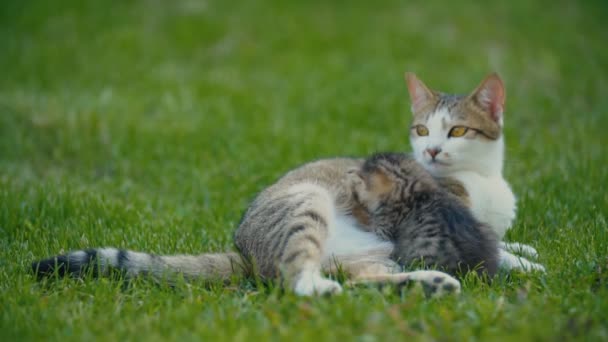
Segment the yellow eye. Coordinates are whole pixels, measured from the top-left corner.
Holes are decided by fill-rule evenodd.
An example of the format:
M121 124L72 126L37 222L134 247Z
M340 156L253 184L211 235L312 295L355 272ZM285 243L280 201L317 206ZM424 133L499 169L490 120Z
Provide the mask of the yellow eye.
M427 136L429 133L428 128L422 125L419 125L415 127L416 129L416 133L420 136Z
M468 129L467 127L463 126L454 126L450 131L448 136L451 137L461 137L465 135L467 133Z

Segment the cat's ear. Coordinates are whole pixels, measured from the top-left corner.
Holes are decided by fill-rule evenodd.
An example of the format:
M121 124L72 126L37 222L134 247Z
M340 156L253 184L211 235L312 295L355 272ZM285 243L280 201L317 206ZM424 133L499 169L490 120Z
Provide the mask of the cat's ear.
M490 115L491 119L498 123L502 123L502 118L504 109L505 97L505 90L504 85L500 77L496 73L492 73L484 79L474 92L469 97L478 104L484 111Z
M368 196L381 196L391 191L393 187L391 182L387 175L381 170L364 171L359 168L351 168L347 170L347 181L356 188L355 190L368 193Z
M417 78L415 74L410 72L406 72L405 77L411 101L411 109L414 114L420 111L432 102L434 98L434 94L422 81Z

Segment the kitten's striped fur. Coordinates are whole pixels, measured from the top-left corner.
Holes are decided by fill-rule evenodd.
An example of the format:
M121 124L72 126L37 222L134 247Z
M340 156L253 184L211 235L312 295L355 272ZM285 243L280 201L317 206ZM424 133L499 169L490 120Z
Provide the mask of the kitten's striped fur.
M391 258L406 267L420 261L429 266L436 265L448 273L455 274L459 271L475 270L493 275L496 271L498 254L497 236L489 227L477 221L465 205L452 194L447 191L410 156L396 153L376 154L365 162L362 170L351 173L355 191L359 201L365 205L371 216L371 225L383 235L389 236L395 245Z

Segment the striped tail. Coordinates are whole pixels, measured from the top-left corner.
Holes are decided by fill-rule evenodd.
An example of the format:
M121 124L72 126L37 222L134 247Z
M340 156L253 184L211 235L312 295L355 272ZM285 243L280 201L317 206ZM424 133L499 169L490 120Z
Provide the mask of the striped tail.
M132 278L139 275L150 276L157 280L163 279L169 281L177 275L183 275L184 279L219 280L228 281L234 276L239 276L245 274L244 264L239 254L234 252L193 255L180 255L162 256L145 253L113 248L98 248L70 252L65 254L38 261L32 263L32 272L40 279L55 275L60 276L80 277L90 274L97 277L110 275L113 269L128 278Z

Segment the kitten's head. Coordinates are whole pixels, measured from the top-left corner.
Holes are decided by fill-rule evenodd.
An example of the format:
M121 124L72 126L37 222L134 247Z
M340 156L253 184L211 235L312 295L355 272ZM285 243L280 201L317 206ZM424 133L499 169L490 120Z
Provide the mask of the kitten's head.
M392 238L413 208L428 202L431 194L438 191L439 187L432 176L417 162L409 155L401 153L379 153L373 155L366 160L362 167L349 170L347 178L357 202L363 206L367 212L368 225L372 227L376 233L388 238Z
M501 174L502 168L504 143L502 137L503 115L505 92L503 83L497 74L488 75L470 95L449 95L430 89L412 73L405 74L412 105L413 119L410 132L410 138L416 160L434 175L445 176L457 171L471 171L487 175Z
M400 206L406 207L413 196L432 191L438 188L432 176L417 163L411 156L401 153L377 153L368 158L361 168L354 168L348 171L347 179L351 184L354 193L360 202L365 205L367 209L375 214L396 214L395 207Z

